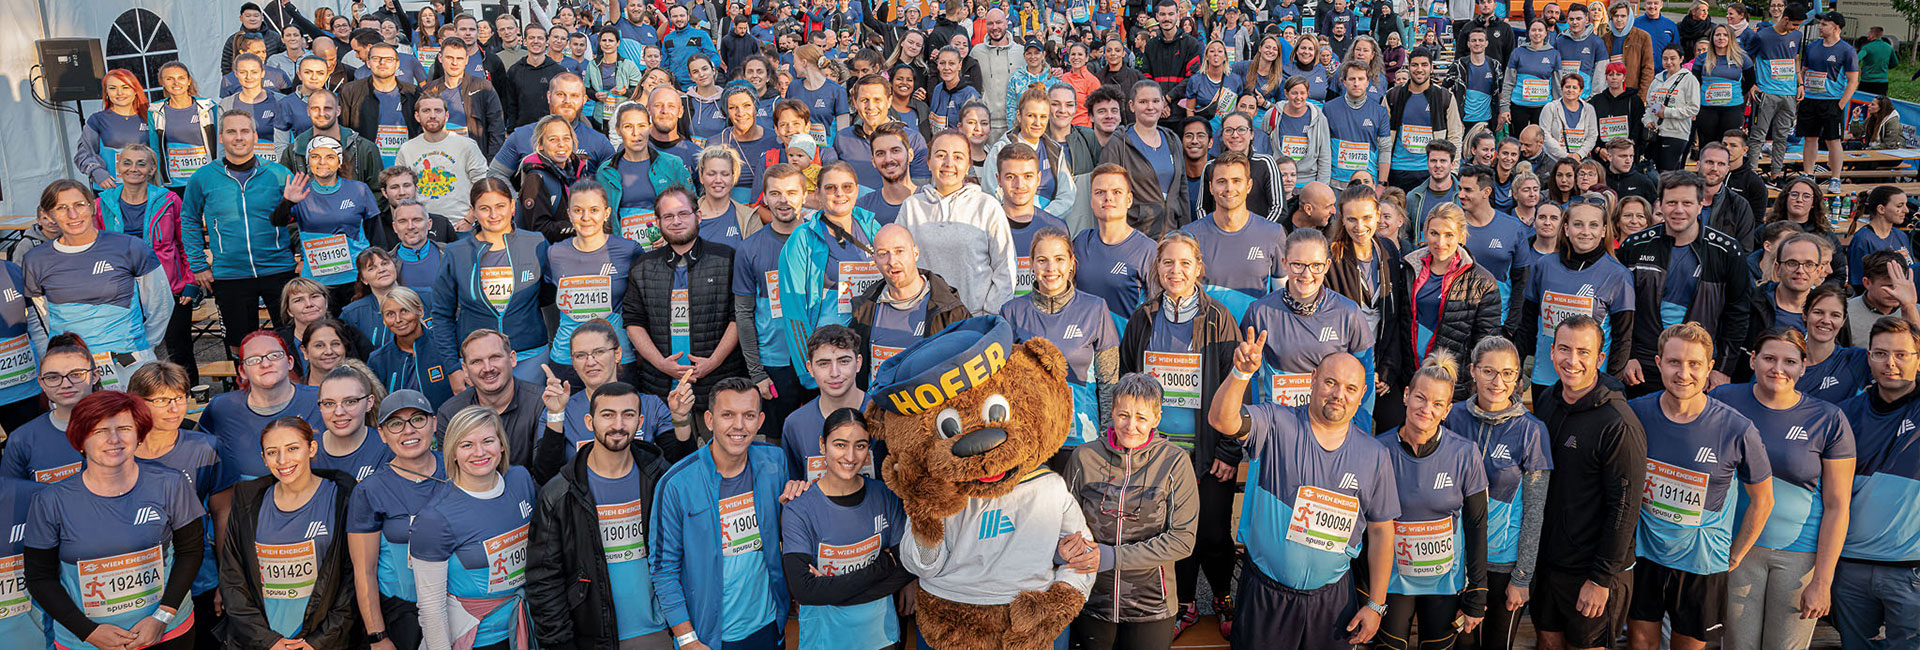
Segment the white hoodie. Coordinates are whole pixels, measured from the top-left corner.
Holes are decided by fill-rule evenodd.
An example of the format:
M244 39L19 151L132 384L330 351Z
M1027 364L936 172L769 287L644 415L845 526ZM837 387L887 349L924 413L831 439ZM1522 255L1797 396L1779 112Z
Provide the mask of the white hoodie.
M1060 475L1048 472L1022 482L1007 495L997 499L969 499L963 510L943 520L945 530L941 541L930 548L920 545L909 521L900 546L903 567L920 578L920 586L932 595L951 601L974 605L1001 605L1009 603L1022 591L1046 591L1053 582L1063 582L1079 590L1083 596L1090 592L1096 574L1082 573L1053 563L1059 539L1075 532L1092 539L1081 509Z
M958 294L962 302L973 315L998 314L1002 305L1014 297L1016 257L1010 228L999 200L972 184L964 184L952 194L942 197L932 185L921 186L901 205L896 222L910 230L920 251L919 267L940 275Z

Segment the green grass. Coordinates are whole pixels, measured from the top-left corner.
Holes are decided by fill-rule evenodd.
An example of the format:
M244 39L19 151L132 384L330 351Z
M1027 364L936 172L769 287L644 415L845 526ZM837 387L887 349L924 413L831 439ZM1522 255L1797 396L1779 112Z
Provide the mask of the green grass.
M1911 61L1906 61L1900 66L1895 68L1889 72L1888 79L1890 83L1889 90L1889 95L1895 99L1920 102L1920 81L1910 80L1916 70L1916 64Z

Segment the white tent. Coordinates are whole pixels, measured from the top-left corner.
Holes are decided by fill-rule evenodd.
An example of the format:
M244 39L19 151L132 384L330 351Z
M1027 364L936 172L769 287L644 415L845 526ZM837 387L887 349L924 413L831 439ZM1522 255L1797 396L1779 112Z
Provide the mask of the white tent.
M108 68L124 67L153 84L159 65L177 59L186 63L207 96L218 92L220 48L238 26L238 11L245 0L0 0L0 53L0 80L6 85L0 96L0 217L32 214L41 188L54 179L77 176L72 160L82 119L70 111L53 112L35 100L37 54L34 41L47 38L101 38ZM307 13L324 5L346 14L352 0L295 0L295 6ZM79 106L82 116L100 110L99 101L88 101ZM411 8L425 5L420 0L408 0L402 5ZM71 101L62 108L73 109Z

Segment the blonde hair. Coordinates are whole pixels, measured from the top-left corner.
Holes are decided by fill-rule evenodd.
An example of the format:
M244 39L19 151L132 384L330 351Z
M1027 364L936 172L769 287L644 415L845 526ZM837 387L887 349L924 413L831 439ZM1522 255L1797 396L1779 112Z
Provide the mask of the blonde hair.
M1668 327L1659 334L1656 348L1657 354L1664 354L1665 347L1668 342L1675 339L1705 346L1711 356L1713 352L1713 342L1711 334L1699 323L1688 321Z
M1444 202L1431 209L1423 222L1422 227L1437 220L1453 222L1463 234L1467 232L1468 226L1467 218L1463 209L1455 202Z
M506 459L511 457L510 447L501 419L491 408L480 405L473 405L465 408L454 414L448 421L442 443L444 470L449 478L460 475L455 471L459 465L452 452L466 437L491 427L498 437L501 451L501 460L495 464L497 473L506 463Z
M425 316L423 302L417 292L408 287L398 285L388 290L386 297L381 301L383 309L387 304L392 304L406 310L411 311L418 315Z
M342 361L339 365L328 372L321 380L321 384L337 379L359 381L376 407L386 396L385 388L371 369L365 362L350 358ZM369 408L365 416L365 424L370 427L376 424L377 408Z
M1410 380L1408 386L1409 390L1417 382L1423 378L1440 382L1448 388L1443 393L1451 397L1453 387L1457 385L1459 374L1459 361L1451 351L1437 348L1430 351Z
M1151 262L1152 266L1146 273L1149 287L1154 296L1164 295L1165 288L1160 285L1157 272L1160 260L1165 257L1168 247L1176 245L1187 245L1193 252L1196 262L1198 277L1204 277L1205 267L1204 255L1197 239L1187 232L1180 230L1173 230L1162 236L1156 246L1154 255Z
M280 299L280 307L281 313L291 320L291 297L298 295L318 294L325 298L329 297L328 289L320 283L310 278L302 277L296 277L287 282L283 287ZM334 306L329 303L330 310Z

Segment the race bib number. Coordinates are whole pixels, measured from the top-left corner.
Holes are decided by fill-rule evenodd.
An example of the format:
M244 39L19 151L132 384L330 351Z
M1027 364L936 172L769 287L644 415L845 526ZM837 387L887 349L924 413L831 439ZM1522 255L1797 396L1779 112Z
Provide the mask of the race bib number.
M1281 373L1275 372L1271 378L1270 390L1272 403L1284 406L1300 406L1307 403L1311 390L1311 373Z
M837 304L838 312L842 314L851 314L852 310L851 303L854 297L862 295L874 284L880 281L882 276L876 264L870 261L839 261L838 266L838 291Z
M1086 23L1089 19L1089 8L1083 5L1070 6L1068 11L1070 20L1076 23Z
M482 293L488 303L496 310L504 310L509 302L515 287L512 267L483 267L480 271Z
M1543 332L1552 332L1562 322L1568 318L1578 315L1594 315L1595 298L1588 296L1582 296L1550 291L1545 291L1542 296L1541 309L1541 324Z
M646 557L645 515L642 500L636 500L628 503L597 506L600 539L605 560L609 565L642 559Z
M1200 394L1200 372L1201 362L1199 353L1180 353L1147 351L1145 365L1146 372L1158 380L1163 391L1163 406L1177 408L1199 408L1201 403Z
M1609 57L1609 63L1620 63L1624 64L1624 54L1614 54Z
M1359 523L1359 498L1324 489L1303 485L1298 488L1293 504L1293 515L1289 524L1286 537L1287 541L1322 551L1344 553Z
M523 523L520 527L484 541L484 548L489 568L488 593L497 593L519 588L525 583L525 571L527 556L526 547L531 525Z
M0 388L12 387L34 380L36 365L29 336L25 334L0 342Z
M929 113L929 121L935 132L945 130L948 126L949 121L947 117L938 113Z
M1030 294L1036 277L1031 267L1031 257L1023 256L1016 259L1016 275L1015 296L1022 296Z
M765 272L766 291L771 311L771 318L777 320L783 318L779 286L779 270L770 270Z
M1336 164L1339 168L1349 170L1362 170L1367 168L1371 160L1371 151L1368 144L1341 140L1336 140L1337 148Z
M758 551L761 547L762 540L752 491L719 500L719 510L723 556L733 556Z
M1431 126L1426 126L1407 124L1403 124L1401 131L1402 146L1409 152L1415 155L1423 155L1428 144L1433 138L1433 130Z
M1775 81L1792 83L1798 75L1797 62L1792 59L1774 59L1768 61L1769 76Z
M825 143L829 142L826 138L827 135L825 125L817 123L810 123L808 128L810 134L816 143Z
M438 45L416 48L416 54L418 61L423 68L431 68L436 61L441 49Z
M875 534L859 542L846 545L831 545L824 543L818 544L816 556L818 568L828 576L845 575L867 567L873 562L881 549L882 540L880 534Z
M256 142L255 154L264 160L271 162L279 162L279 153L274 146L274 143L271 137L261 139L257 139Z
M1403 577L1428 577L1444 575L1452 569L1455 559L1454 519L1450 518L1424 522L1395 522L1396 539L1395 568Z
M622 208L620 212L621 233L623 237L639 243L647 250L653 250L664 242L660 231L655 210L645 208Z
M1523 102L1534 105L1543 104L1551 99L1548 80L1537 78L1526 78L1520 80L1520 97Z
M1826 88L1827 74L1824 72L1811 70L1807 70L1803 72L1802 80L1802 84L1806 92L1813 93L1823 92Z
M1562 75L1571 74L1579 74L1581 70L1580 62L1576 60L1564 60L1560 62L1559 71Z
M1575 142L1584 138L1585 133L1585 129L1573 128L1563 128L1563 142L1570 145Z
M1599 119L1599 132L1602 140L1609 140L1620 137L1626 137L1629 133L1628 116L1615 116L1613 117L1603 117Z
M1682 468L1652 459L1648 459L1642 510L1657 519L1684 526L1700 526L1709 479L1708 474Z
M603 275L563 277L559 282L557 294L557 308L576 322L584 322L598 318L607 318L612 314L611 278Z
M78 563L78 581L82 612L90 618L103 618L141 610L158 603L163 586L164 558L162 546L156 545L150 548L122 555L94 560L84 560Z
M676 289L671 292L670 313L670 335L676 337L690 337L690 320L689 291L685 289Z
M402 124L382 124L377 127L376 136L379 149L383 158L390 159L396 157L399 149L409 138L406 126Z
M1703 92L1705 101L1708 105L1722 106L1732 103L1734 96L1734 82L1730 80L1717 80L1708 83Z
M316 277L332 275L354 270L347 237L341 233L327 236L305 239L302 244L307 266L311 275Z
M38 483L54 483L79 473L83 467L83 462L77 462L62 466L41 470L35 470L33 479Z
M276 545L255 542L264 598L282 600L304 599L311 595L316 582L318 557L313 539L292 544Z
M0 619L10 618L27 612L30 608L30 597L25 585L24 570L24 555L18 554L0 559Z
M211 161L209 150L205 145L191 145L174 143L167 145L168 158L167 163L167 171L173 182L181 185L200 168Z
M1307 152L1308 146L1307 138L1303 136L1282 136L1281 141L1281 150L1283 154L1297 161L1302 160Z
M872 358L872 362L876 368L881 363L903 351L904 347L893 347L874 344L870 346L870 354Z

